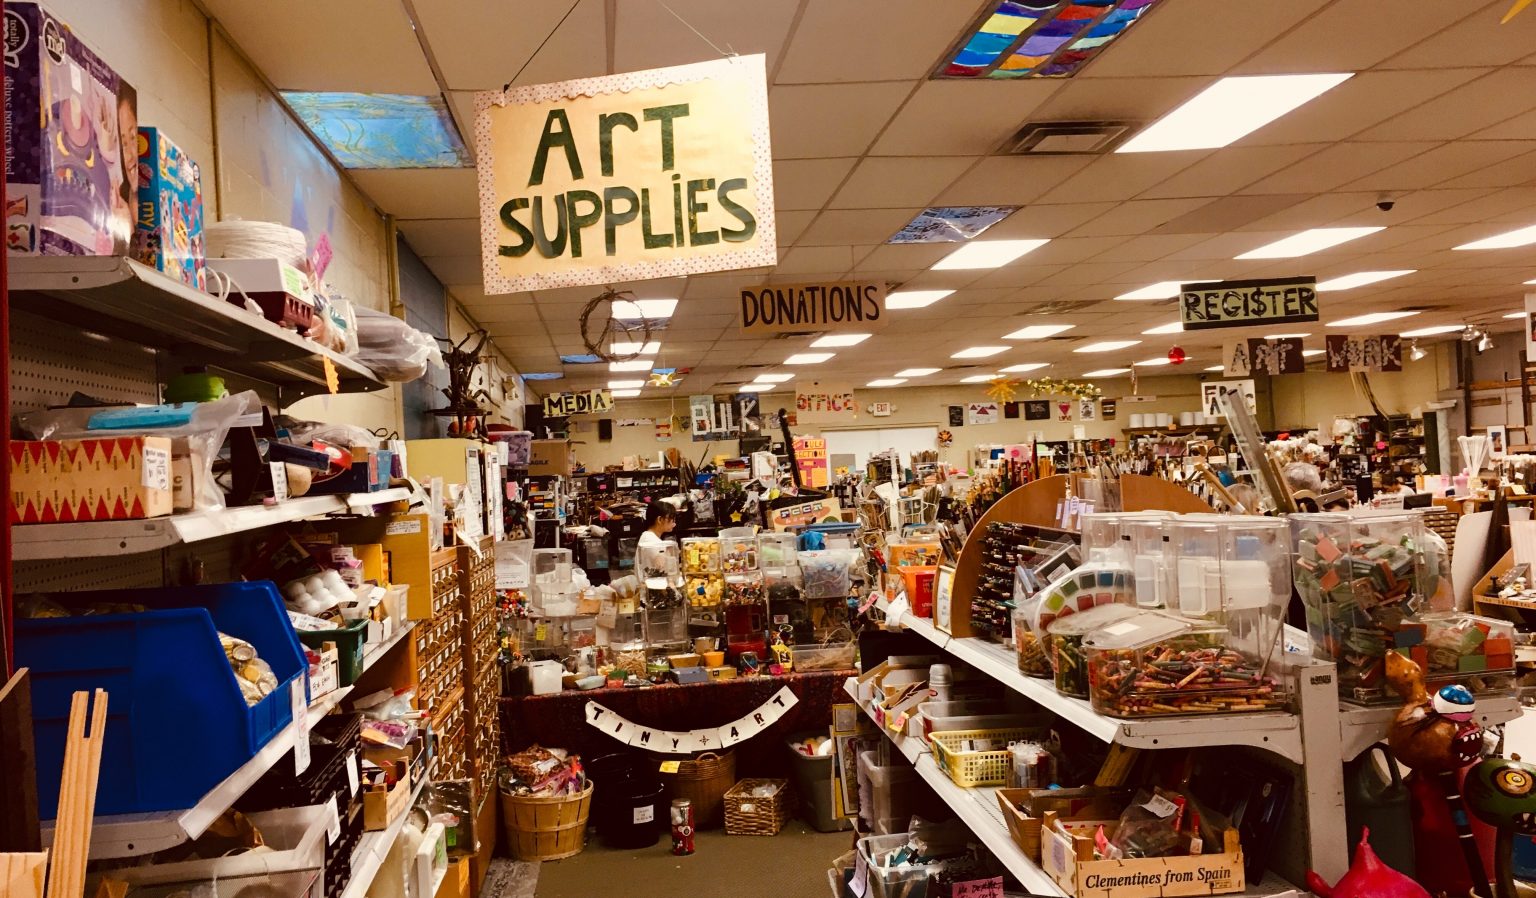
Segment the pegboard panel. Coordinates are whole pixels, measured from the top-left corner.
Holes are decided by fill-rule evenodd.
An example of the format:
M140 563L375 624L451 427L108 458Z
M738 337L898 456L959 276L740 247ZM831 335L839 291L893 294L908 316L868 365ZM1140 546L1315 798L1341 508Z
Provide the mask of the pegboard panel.
M11 404L14 411L21 412L65 404L76 391L107 402L158 403L160 396L159 353L152 349L120 339L93 334L32 314L13 310L11 320Z
M237 534L191 544L178 545L165 550L165 575L168 583L181 583L194 568L194 563L201 565L204 583L231 582L240 580L239 567L241 562L248 557L254 546L268 531Z
M150 552L89 559L58 559L39 561L18 561L14 563L14 589L17 594L33 592L55 592L121 588L152 587L164 585L163 552Z

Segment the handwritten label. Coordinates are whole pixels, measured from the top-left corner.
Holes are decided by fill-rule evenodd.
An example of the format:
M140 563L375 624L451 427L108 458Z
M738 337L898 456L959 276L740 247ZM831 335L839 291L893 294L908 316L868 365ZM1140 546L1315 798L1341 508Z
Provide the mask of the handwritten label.
M167 491L171 489L170 474L171 454L167 449L147 446L142 448L141 465L141 483L145 488Z
M953 898L1004 898L1003 878L999 876L994 878L956 883L952 886L951 894Z
M418 519L403 520L393 521L386 525L385 532L388 535L407 535L421 533L421 521Z
M655 808L653 804L649 804L633 809L632 820L633 824L639 824L653 822L655 818Z
M286 501L290 496L285 464L281 462L269 462L269 466L272 485L272 492L274 500L278 502Z
M295 775L303 774L310 765L310 748L308 736L308 703L304 676L299 676L291 685L290 693L292 717L295 728L293 752L295 764Z
M660 772L666 774L674 774L680 772L680 761L675 760L665 761L660 764Z

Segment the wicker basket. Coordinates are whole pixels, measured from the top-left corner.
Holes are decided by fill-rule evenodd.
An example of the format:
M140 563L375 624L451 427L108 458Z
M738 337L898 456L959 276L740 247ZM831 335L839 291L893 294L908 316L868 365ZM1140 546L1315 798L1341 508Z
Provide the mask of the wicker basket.
M728 835L776 835L788 820L791 811L792 799L787 779L752 779L742 779L724 795L725 828ZM751 794L753 789L763 785L773 785L778 787L772 796L758 797Z
M1041 728L995 728L988 729L933 731L929 736L933 757L940 768L958 785L965 788L1006 785L1011 764L1010 753L1005 749L990 751L963 751L962 747L966 741L979 739L1009 743L1025 740L1037 740L1049 738L1049 732Z
M582 851L594 785L589 783L579 795L548 798L515 795L504 792L500 794L504 838L516 859L526 861L556 860L573 856Z
M673 774L662 774L668 800L687 799L691 802L696 829L710 829L719 827L723 820L723 797L736 781L735 752L727 750L721 753L705 752L692 759L681 761L677 772Z

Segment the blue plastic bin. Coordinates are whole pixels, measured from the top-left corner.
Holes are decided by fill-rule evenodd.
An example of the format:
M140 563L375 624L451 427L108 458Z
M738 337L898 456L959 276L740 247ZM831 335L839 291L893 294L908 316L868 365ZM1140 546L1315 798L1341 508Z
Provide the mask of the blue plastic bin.
M50 818L56 809L72 693L101 687L109 693L109 711L95 811L103 815L173 810L191 807L292 721L292 683L298 679L308 699L307 665L274 583L263 581L181 588L97 591L59 595L67 606L109 602L136 603L156 610L140 613L16 621L17 664L31 669L39 809ZM247 707L218 640L218 631L249 641L273 670L280 687L254 707Z

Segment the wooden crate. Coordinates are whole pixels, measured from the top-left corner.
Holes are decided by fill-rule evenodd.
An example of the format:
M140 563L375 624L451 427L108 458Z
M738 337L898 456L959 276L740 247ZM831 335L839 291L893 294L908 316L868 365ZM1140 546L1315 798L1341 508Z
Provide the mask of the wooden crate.
M1242 852L1237 831L1229 829L1224 833L1223 852L1190 856L1112 860L1094 860L1094 841L1091 834L1075 834L1062 831L1058 818L1052 812L1043 820L1041 840L1041 866L1068 894L1080 898L1173 898L1242 892L1246 887Z

